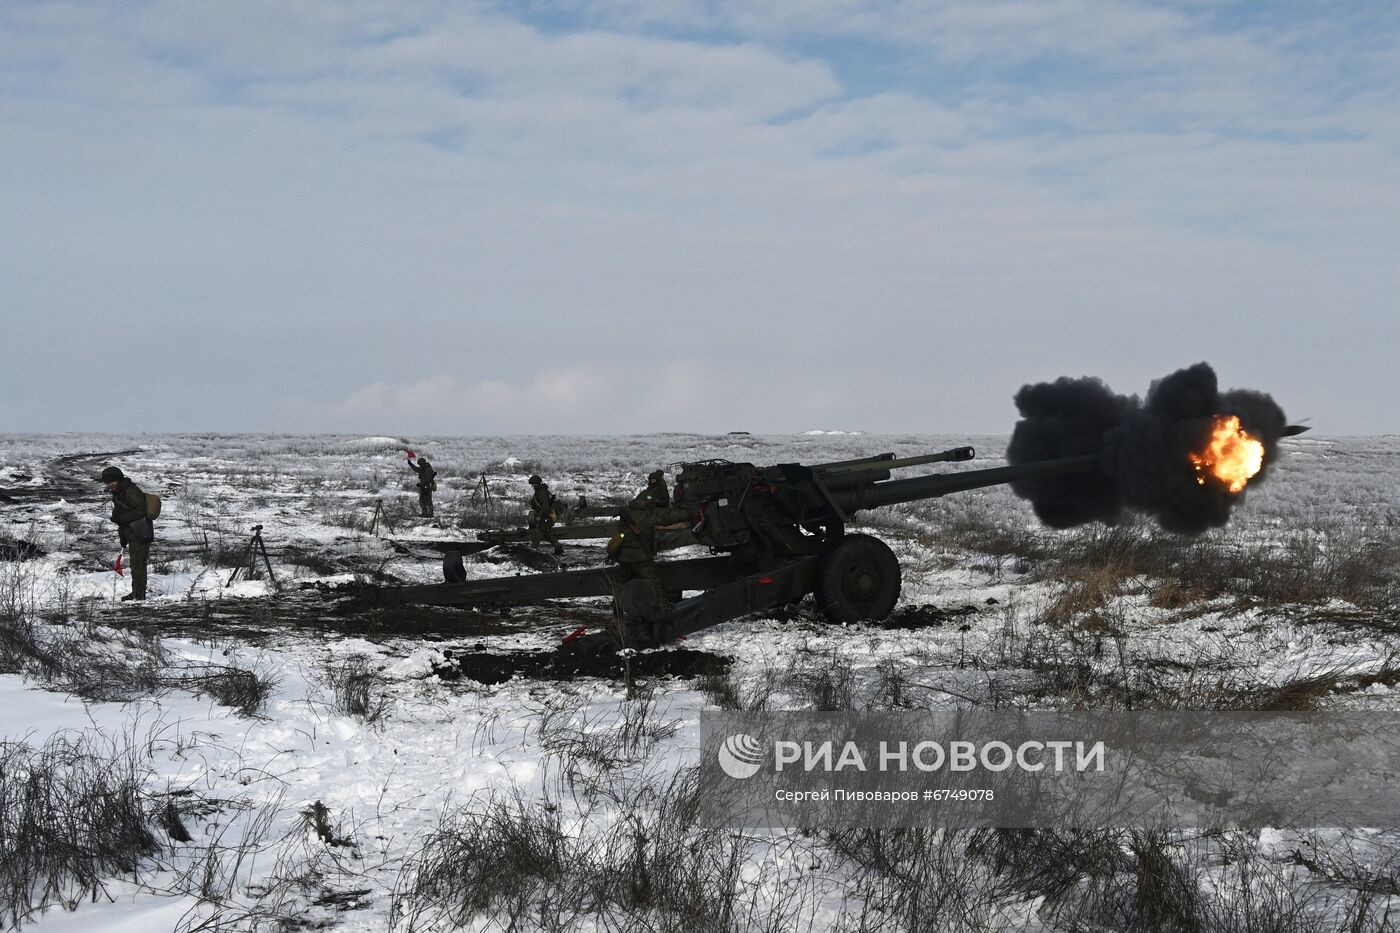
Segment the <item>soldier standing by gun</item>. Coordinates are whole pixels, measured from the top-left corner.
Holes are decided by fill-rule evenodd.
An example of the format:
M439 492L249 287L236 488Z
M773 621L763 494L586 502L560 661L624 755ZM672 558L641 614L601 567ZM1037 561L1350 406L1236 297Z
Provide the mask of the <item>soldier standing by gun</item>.
M557 516L554 496L538 474L529 477L528 481L534 491L529 503L530 514L529 521L532 547L538 547L542 538L547 538L553 546L554 555L563 555L563 549L553 529Z
M146 494L116 466L109 466L103 470L100 477L112 497L113 507L111 519L118 527L119 538L123 547L127 549L131 575L132 591L120 600L142 601L146 599L148 558L154 535Z
M623 508L619 514L618 532L607 544L608 559L618 563L622 571L624 583L633 579L645 579L652 583L663 599L667 599L656 564L656 530L658 526L687 521L691 517L687 509L674 507L644 507L633 504Z
M435 477L436 471L426 457L418 457L414 451L406 451L408 458L408 464L418 477L419 500L421 517L434 517L432 494L436 489Z

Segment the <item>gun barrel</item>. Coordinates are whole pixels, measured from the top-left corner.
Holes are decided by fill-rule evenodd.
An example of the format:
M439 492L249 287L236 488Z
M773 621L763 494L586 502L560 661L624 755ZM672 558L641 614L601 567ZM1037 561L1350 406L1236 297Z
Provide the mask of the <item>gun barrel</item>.
M833 499L847 513L901 503L937 498L948 494L1024 480L1086 472L1096 469L1099 463L1098 455L1092 454L1009 466L879 482L833 490Z
M976 450L968 445L935 453L898 458L891 452L855 459L817 464L812 467L813 471L824 475L852 470L875 469L886 471L901 468L937 462L959 462L973 459Z
M971 446L963 446L941 452L896 459L881 465L888 469L895 469L937 462L965 462L975 458L975 449Z
M827 472L845 469L879 467L895 459L895 455L892 451L874 455L846 460L826 462L812 465L811 470L821 472Z

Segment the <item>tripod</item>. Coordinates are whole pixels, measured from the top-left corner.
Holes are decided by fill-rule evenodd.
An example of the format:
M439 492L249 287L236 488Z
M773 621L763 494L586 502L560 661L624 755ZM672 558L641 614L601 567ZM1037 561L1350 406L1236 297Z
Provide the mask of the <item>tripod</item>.
M370 534L377 534L379 525L382 523L390 532L394 532L394 527L383 507L382 500L376 499L375 504L375 510L369 530Z
M255 571L257 557L259 553L275 590L279 588L262 536L262 524L252 526L253 534L238 562L230 576L227 585L231 585L237 577L240 571L246 569L249 578Z
M470 499L473 502L481 501L483 505L489 505L491 500L491 494L487 479L487 475L482 472L471 494Z

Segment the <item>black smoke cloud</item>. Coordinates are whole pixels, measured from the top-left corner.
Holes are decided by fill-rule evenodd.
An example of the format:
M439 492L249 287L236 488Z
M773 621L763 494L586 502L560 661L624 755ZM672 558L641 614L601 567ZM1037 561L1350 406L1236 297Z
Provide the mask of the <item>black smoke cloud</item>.
M1100 454L1100 469L1087 472L1012 483L1014 493L1031 501L1037 516L1050 527L1065 528L1094 521L1115 524L1129 511L1151 515L1167 530L1194 535L1227 523L1232 508L1244 499L1245 492L1234 494L1214 483L1200 484L1188 454L1206 445L1217 415L1237 415L1244 430L1265 444L1264 466L1249 484L1264 482L1278 453L1277 443L1287 425L1283 411L1267 394L1249 390L1219 391L1215 371L1204 361L1153 382L1144 401L1115 393L1099 379L1062 377L1054 382L1023 386L1014 399L1022 418L1015 427L1006 457L1013 464L1095 453Z

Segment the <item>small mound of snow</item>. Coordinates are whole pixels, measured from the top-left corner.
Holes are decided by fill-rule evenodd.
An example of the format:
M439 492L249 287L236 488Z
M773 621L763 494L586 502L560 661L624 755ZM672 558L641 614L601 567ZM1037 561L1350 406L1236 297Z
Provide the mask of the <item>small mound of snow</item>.
M357 656L372 657L380 655L383 650L379 645L362 638L352 637L343 639L328 646L331 654L339 656Z
M442 652L427 648L419 648L407 657L389 664L384 671L386 675L396 678L414 678L425 677L433 672L434 666L443 660Z

